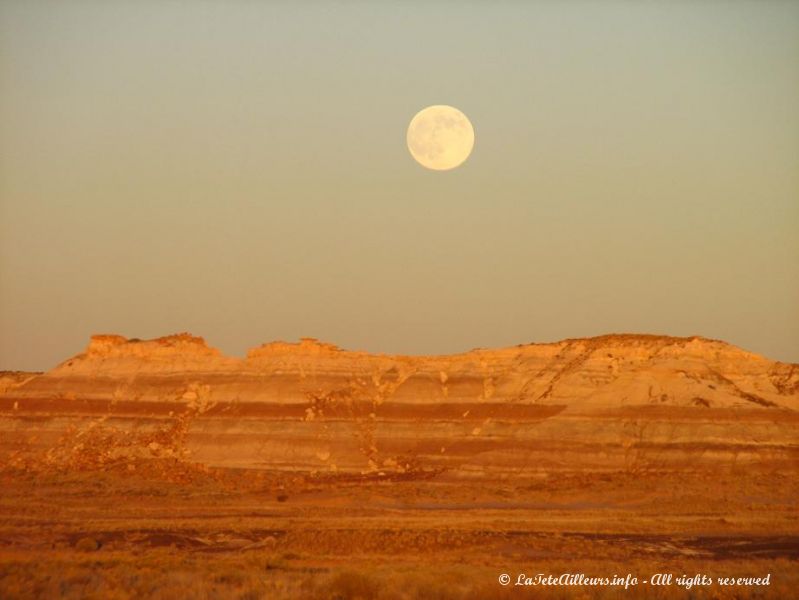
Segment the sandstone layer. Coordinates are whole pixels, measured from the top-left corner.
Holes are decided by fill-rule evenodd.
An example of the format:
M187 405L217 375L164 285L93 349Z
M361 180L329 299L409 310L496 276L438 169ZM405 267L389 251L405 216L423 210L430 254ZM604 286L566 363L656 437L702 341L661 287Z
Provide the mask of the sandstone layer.
M532 475L543 470L630 469L695 466L769 460L777 466L797 459L798 454L799 365L775 362L717 340L643 335L613 335L491 350L479 349L451 356L398 356L349 351L307 337L296 343L274 342L251 349L244 358L228 357L191 334L180 334L145 341L114 335L93 335L87 349L46 373L17 378L0 389L0 421L8 447L34 429L39 444L54 444L67 428L85 426L98 418L121 431L162 428L182 417L187 448L177 449L208 465L329 472L395 473L416 469L441 470L460 477L519 474Z
M477 402L482 403L563 405L576 410L640 405L799 409L799 365L774 362L723 342L696 337L687 338L641 335L613 335L492 350L478 349L452 356L413 356L379 355L344 350L308 337L297 343L273 342L249 350L245 359L227 357L198 337L180 334L144 341L113 335L94 335L86 350L51 370L16 387L13 394L20 397L127 399L141 401L179 401L201 396L211 401L305 403L314 396L338 395L358 400L415 404Z
M517 598L523 590L502 584L501 573L584 573L599 577L628 573L644 582L655 573L772 577L768 588L711 587L697 590L704 597L789 598L797 586L799 550L799 372L797 366L771 361L721 342L699 338L619 335L432 357L389 356L347 351L310 339L261 345L242 358L226 357L197 337L185 334L144 341L109 335L93 337L87 349L45 374L0 373L0 597L379 598ZM696 590L638 585L634 589L550 589L563 597L682 598Z

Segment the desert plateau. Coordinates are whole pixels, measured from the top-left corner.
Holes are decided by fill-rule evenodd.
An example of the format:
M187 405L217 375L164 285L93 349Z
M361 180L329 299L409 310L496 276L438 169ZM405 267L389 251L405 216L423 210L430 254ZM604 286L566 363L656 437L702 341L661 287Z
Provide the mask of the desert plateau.
M0 598L447 598L791 598L799 582L799 365L774 362L718 340L647 335L610 335L441 356L398 356L349 351L306 337L296 343L272 342L251 349L244 358L226 357L199 337L182 334L147 340L95 334L85 350L45 373L0 373ZM515 585L528 577L565 574L638 579L637 585ZM769 576L768 586L718 585L715 577L760 578ZM674 575L670 585L644 584L659 573ZM685 582L699 573L714 578L712 586Z

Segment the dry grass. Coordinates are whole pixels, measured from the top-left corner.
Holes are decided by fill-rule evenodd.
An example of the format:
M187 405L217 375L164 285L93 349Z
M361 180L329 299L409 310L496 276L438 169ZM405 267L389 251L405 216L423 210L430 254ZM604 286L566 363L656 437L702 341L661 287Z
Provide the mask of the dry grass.
M798 471L778 471L767 465L754 469L635 470L558 473L535 479L463 481L443 473L401 473L402 477L382 479L372 476L211 469L193 462L185 452L185 432L192 414L179 415L156 430L126 433L100 422L88 429L72 430L47 451L21 449L0 470L0 600L37 598L98 599L156 598L245 599L269 598L406 600L424 598L461 600L503 598L695 598L699 599L792 598L799 587L799 511L794 500L799 494ZM499 585L498 574L558 574L566 572L600 576L631 573L643 579L657 572L719 576L772 576L768 588L631 588L527 588ZM763 539L774 544L749 555L735 550L737 540ZM722 540L722 550L697 545L697 536Z
M687 591L677 586L658 588L642 586L625 591L621 588L526 588L500 585L497 580L500 569L479 565L425 564L417 562L402 562L392 565L362 560L350 565L311 566L306 559L289 560L278 555L251 553L231 556L185 555L161 549L145 553L97 554L53 552L25 559L0 555L0 597L7 599L49 598L118 600L139 598L170 599L174 598L237 599L283 598L316 600L339 599L409 600L420 598L467 600L528 597L606 599L617 598L663 598L729 599L754 597L781 599L791 598L799 582L797 563L786 559L718 562L679 561L670 563L636 560L627 565L629 571L640 574L669 570L677 575L700 572L715 576L771 574L772 584L766 588L723 588L716 585ZM600 561L550 561L527 568L544 573L579 572L596 575L608 574L616 569ZM508 572L516 574L518 569L509 567Z

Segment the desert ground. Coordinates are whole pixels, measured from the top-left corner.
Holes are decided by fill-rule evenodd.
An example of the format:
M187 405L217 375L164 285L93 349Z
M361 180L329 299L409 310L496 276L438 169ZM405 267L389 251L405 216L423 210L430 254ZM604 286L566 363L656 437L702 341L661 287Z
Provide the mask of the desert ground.
M799 365L778 363L713 339L620 335L432 357L407 357L350 352L311 339L263 344L243 358L226 357L197 337L181 334L147 341L94 335L87 349L45 373L2 373L0 388L0 598L667 598L791 598L799 581ZM515 585L540 575L626 579L628 586L597 582L571 585ZM672 581L658 586L658 574L671 574Z

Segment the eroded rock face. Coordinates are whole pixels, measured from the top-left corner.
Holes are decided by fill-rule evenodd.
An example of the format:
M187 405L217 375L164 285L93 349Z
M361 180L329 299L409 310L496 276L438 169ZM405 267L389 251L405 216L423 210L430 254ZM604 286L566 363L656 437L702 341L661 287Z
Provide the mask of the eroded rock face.
M491 350L478 349L451 356L397 356L348 351L307 337L297 343L273 342L250 350L245 358L226 357L197 337L182 334L144 341L109 335L93 336L87 349L43 375L18 379L0 395L0 456L35 438L47 457L60 455L51 448L64 448L71 464L85 464L87 447L83 431L93 432L103 452L88 463L106 465L125 456L186 456L207 465L328 472L395 473L442 468L457 477L534 476L541 470L686 469L760 463L776 470L796 461L799 451L799 366L774 362L716 340L642 335L613 335ZM81 439L59 442L70 431Z
M479 349L451 356L414 356L380 355L349 351L306 337L297 343L273 342L251 349L245 358L226 357L199 338L185 333L144 341L113 335L94 335L85 351L52 370L14 387L14 394L21 397L124 398L146 401L170 401L183 399L201 387L209 399L218 402L277 402L302 403L331 395L380 404L387 401L412 404L473 402L563 405L575 411L634 405L773 408L799 409L799 366L774 362L717 340L641 335L613 335L491 350Z
M19 387L29 380L42 374L38 372L8 371L0 371L0 395L11 391Z
M203 338L186 333L182 333L149 340L128 339L123 336L102 334L93 335L83 356L88 359L100 359L132 357L147 360L153 360L198 357L221 357L221 353L217 350L208 346Z

